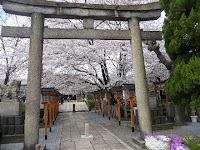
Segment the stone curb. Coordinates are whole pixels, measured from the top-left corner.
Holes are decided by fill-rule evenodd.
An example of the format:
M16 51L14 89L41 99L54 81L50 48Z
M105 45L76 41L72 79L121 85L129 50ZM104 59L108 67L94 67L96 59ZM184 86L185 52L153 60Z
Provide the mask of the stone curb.
M130 147L130 146L120 139L115 135L109 131L109 130L102 126L103 129L105 130L114 137L122 144L129 150L134 150L134 149Z

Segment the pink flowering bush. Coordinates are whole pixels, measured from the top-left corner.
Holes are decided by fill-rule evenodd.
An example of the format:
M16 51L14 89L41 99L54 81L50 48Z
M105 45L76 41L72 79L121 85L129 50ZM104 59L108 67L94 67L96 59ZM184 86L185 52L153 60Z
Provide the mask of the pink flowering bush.
M172 134L168 136L156 136L152 134L148 134L148 135L144 137L145 141L145 146L151 150L166 150L167 147L170 147L170 150L190 150L189 148L184 145L184 141L183 138Z
M167 137L171 138L172 142L171 141L170 146L171 150L191 150L189 148L184 145L184 141L183 138L172 134Z

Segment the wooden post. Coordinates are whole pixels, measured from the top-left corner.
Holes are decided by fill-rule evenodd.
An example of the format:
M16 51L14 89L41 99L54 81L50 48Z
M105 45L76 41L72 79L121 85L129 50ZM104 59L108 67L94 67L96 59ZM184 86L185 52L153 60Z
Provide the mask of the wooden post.
M57 102L55 94L54 96L54 107L55 105L54 110L54 117L56 121L56 112Z
M51 110L52 106L52 101L50 99L50 95L48 95L49 99L49 125L50 131L51 133L51 129L52 125L51 123L52 115L52 108Z
M95 114L96 112L96 96L95 98Z
M134 97L130 96L130 100L131 110L131 122L132 132L134 132L134 116L133 105L133 101Z
M56 110L55 115L56 113L56 119L57 117L57 108L58 104L57 101L58 103L57 96L55 101L56 105Z
M120 98L122 97L117 97L118 107L118 117L119 125L121 125L121 119L120 106Z
M59 96L57 96L57 110L56 114L58 117L58 113L59 103Z
M54 108L55 107L54 104L54 96L52 94L52 107L53 113L52 111L52 116L53 120L52 118L53 124L54 126L54 121L55 117Z
M58 108L57 112L58 110L57 114L59 114L59 104L60 96L58 96Z
M100 112L99 101L99 97L97 98L98 100L98 115Z
M53 98L54 108L54 120L56 120L56 96L54 94Z
M56 121L57 113L57 100L55 95L55 101L54 99L55 107L55 119Z
M104 103L103 98L105 97L101 97L102 103L102 112L104 118Z
M46 101L42 101L43 106L44 104L44 109L45 115L44 113L45 117L45 140L47 140L47 111L48 103L50 102Z
M166 101L167 105L169 102L169 98L167 92L166 94Z
M108 96L107 95L108 105L108 115L110 121L110 98L112 97Z

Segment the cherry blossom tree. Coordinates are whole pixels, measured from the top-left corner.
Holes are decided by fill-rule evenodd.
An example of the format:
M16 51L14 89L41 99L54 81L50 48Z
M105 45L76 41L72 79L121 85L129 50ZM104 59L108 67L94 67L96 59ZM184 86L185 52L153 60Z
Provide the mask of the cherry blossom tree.
M94 40L90 39L86 40L52 40L44 40L43 67L43 86L50 87L56 87L64 92L72 90L80 91L80 89L89 91L91 89L105 89L123 82L133 82L134 78L134 68L132 68L132 53L129 41L110 41ZM1 77L6 77L6 59L9 59L8 64L14 68L13 66L17 66L18 69L14 69L14 71L9 78L17 78L16 74L21 74L21 72L26 72L22 64L27 67L27 63L28 55L27 57L29 41L20 39L12 39L8 45L4 41L11 38L0 38L4 40L1 43L1 59L3 60L1 64ZM157 76L161 77L163 80L168 78L168 71L169 69L163 61L161 61L161 56L170 62L170 60L166 54L164 47L163 49L164 42L153 41L146 41L143 45L144 49L145 67L146 67L147 77L150 78ZM74 28L79 29L83 29L83 20L67 19L45 19L45 27L54 28L65 28L69 29ZM128 30L128 22L124 21L107 21L109 20L102 21L96 20L94 23L94 29L113 30ZM127 0L84 0L65 0L67 2L73 2L97 4L116 4L125 5L147 3L152 2L156 2L156 0L141 1L131 0L127 1ZM148 27L149 22L141 22L140 27L145 31L161 31L163 21L163 17L162 17L156 21L151 22L151 28ZM16 22L11 24L17 26L25 26L30 25L30 17L26 21L18 19L18 15L13 17L16 18ZM19 59L17 65L14 65L16 61L11 62L12 58L12 55L14 60ZM9 20L3 16L0 20ZM2 46L5 45L5 50L5 54ZM56 0L59 1L65 1L63 0ZM3 24L6 25L7 21ZM7 54L7 57L3 57Z
M29 44L29 40L25 39L15 38L3 38L1 35L0 38L0 63L1 61L0 68L0 76L2 80L3 78L3 84L6 85L7 85L10 80L18 78L21 78L25 67L26 68L27 68L28 52ZM1 31L1 26L3 25L7 25L26 26L30 25L30 19L26 17L17 16L15 15L11 15L4 13L2 9L0 9L1 14L0 17L0 33Z

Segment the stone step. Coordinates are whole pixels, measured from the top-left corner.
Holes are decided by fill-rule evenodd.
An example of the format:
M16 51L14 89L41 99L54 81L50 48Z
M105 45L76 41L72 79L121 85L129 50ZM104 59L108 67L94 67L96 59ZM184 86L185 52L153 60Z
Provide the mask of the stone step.
M164 123L166 124L162 124L152 125L152 127L153 131L162 130L173 129L174 123ZM136 126L134 127L136 131L139 131L139 126L138 125L134 125ZM126 125L129 126L131 127L131 124L128 124L130 125Z
M168 121L167 120L166 116L159 116L155 117L152 117L152 125L163 124L164 124Z
M133 143L132 143L134 147L135 147L139 150L144 150L145 148L145 141L135 137L133 137L132 140Z
M3 135L17 135L24 134L24 125L3 125Z
M2 123L2 125L23 125L24 123L24 116L3 116L1 117Z
M24 135L4 135L2 139L2 143L0 144L5 144L18 143L23 143L24 141Z
M172 123L164 123L166 124L161 124L153 125L152 127L153 131L162 130L173 129L174 124Z

